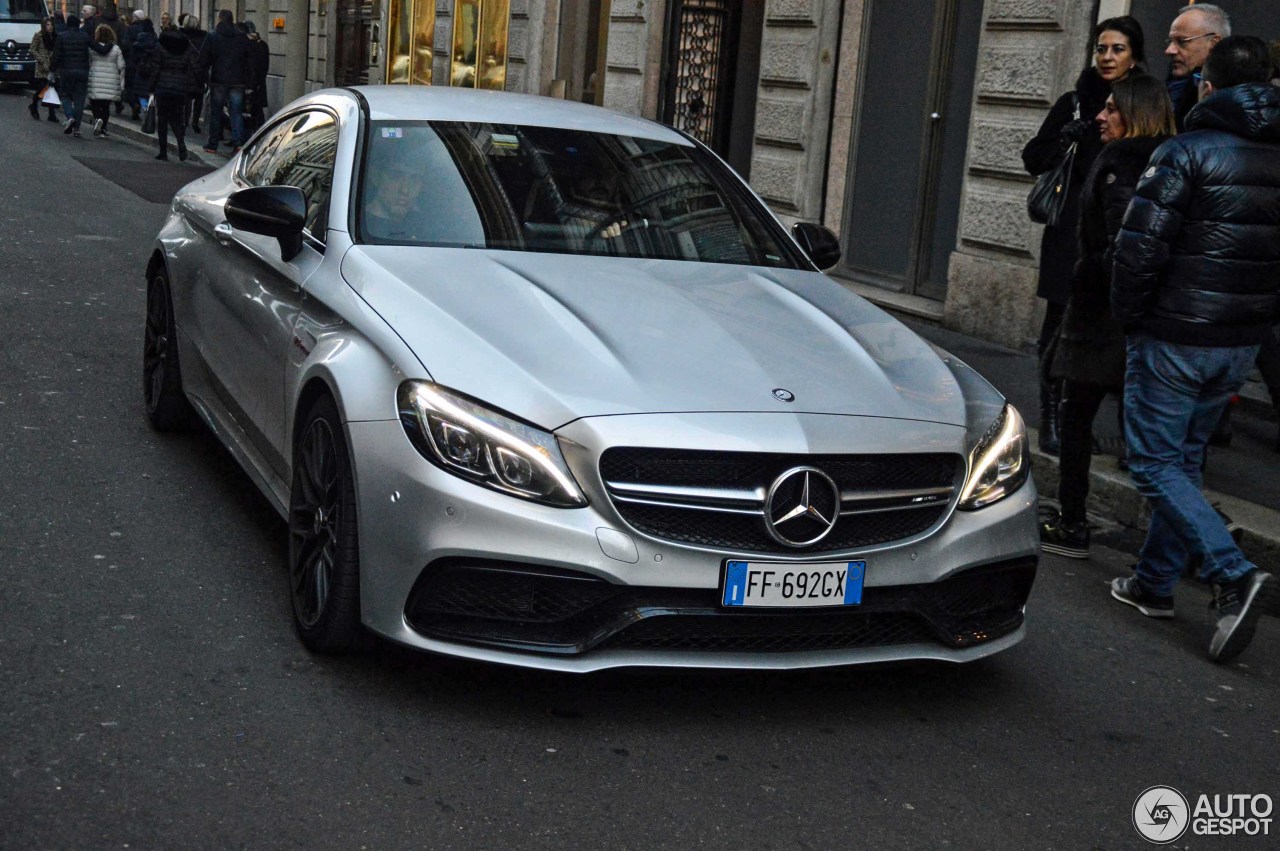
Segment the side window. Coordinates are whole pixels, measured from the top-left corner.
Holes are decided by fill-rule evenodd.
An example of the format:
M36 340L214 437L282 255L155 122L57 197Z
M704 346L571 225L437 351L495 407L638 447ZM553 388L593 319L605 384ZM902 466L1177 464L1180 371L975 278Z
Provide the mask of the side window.
M314 237L323 240L326 232L329 203L338 138L337 126L332 116L326 112L307 112L290 123L287 137L273 155L268 168L263 175L264 185L291 185L301 188L307 200L306 228Z
M332 116L322 111L310 111L290 117L261 137L248 154L242 177L252 185L291 185L301 188L307 201L306 229L315 237L323 240L326 231L329 202L338 137L337 126Z

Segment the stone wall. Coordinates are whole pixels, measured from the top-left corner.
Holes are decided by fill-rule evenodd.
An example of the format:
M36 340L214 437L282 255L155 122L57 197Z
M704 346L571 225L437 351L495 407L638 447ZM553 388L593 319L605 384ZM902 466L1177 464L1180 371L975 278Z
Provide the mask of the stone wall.
M1033 181L1022 168L1021 149L1037 130L1053 101L1072 87L1086 60L1093 3L1089 0L986 0L984 29L979 51L958 244L951 260L944 323L950 328L1023 349L1037 337L1044 305L1034 296L1041 228L1029 222L1024 201Z

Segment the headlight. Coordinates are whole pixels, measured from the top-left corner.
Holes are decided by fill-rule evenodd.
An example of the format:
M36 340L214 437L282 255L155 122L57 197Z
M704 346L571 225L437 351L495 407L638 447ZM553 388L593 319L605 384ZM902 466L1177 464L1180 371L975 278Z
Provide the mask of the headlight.
M978 509L998 501L1018 490L1029 476L1026 430L1021 417L1012 405L1006 404L1002 413L970 453L969 472L958 506L962 510Z
M587 502L565 463L554 435L506 416L433 384L420 381L408 381L401 385L398 399L401 422L414 446L428 459L453 474L501 492L553 506L570 507L582 506Z

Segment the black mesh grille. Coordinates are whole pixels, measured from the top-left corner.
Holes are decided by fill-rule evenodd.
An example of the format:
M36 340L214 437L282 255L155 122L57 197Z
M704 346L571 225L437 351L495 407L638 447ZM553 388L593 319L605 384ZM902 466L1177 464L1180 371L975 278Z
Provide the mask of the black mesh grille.
M783 652L845 649L936 642L936 635L921 619L906 613L888 612L880 613L842 612L828 615L786 616L740 616L706 615L654 616L641 621L615 636L604 646L633 649L664 649L698 651Z
M844 491L860 491L954 487L960 468L960 456L942 453L861 456L807 455L615 448L605 451L600 462L601 475L607 483L743 489L768 488L785 470L804 465L824 471ZM866 514L843 514L834 529L814 546L796 548L780 545L767 533L762 516L700 510L696 508L653 506L614 499L619 514L637 530L662 539L742 552L815 552L845 550L881 544L920 534L938 522L947 510L947 501L924 508L905 508Z
M928 642L964 648L1005 635L1021 626L1024 606L1037 570L1031 559L972 569L933 584L866 588L861 607L790 611L729 609L719 606L719 590L621 586L576 572L514 563L455 558L439 561L423 571L406 605L406 619L415 630L436 638L536 652L574 655L599 647L701 651L783 652L846 649Z

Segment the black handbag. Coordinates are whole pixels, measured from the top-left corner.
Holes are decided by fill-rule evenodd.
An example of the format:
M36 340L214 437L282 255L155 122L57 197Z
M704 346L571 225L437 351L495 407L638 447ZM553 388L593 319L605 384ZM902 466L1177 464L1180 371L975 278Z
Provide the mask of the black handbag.
M144 114L141 129L144 134L152 134L156 132L156 118L155 95L153 94L148 100L147 107Z
M1031 221L1053 227L1059 225L1066 203L1075 155L1079 144L1074 142L1067 150L1059 163L1052 168L1038 176L1027 200L1027 210ZM1080 115L1078 99L1075 104L1074 118L1078 119Z

